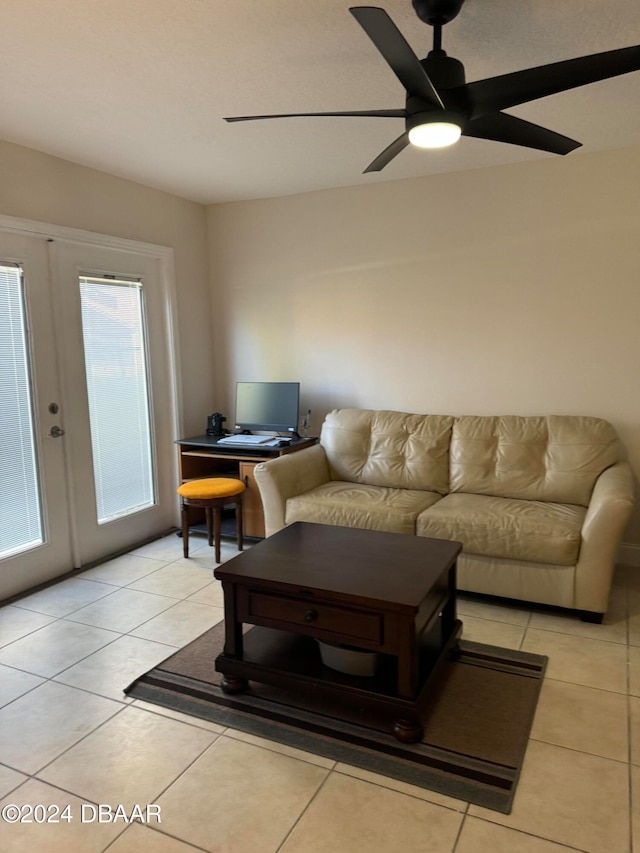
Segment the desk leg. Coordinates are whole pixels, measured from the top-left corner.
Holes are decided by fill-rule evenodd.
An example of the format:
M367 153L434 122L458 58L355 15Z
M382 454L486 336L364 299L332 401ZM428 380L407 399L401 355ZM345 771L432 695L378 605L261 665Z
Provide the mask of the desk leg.
M242 493L236 501L235 507L236 523L236 528L238 551L243 551L243 508Z

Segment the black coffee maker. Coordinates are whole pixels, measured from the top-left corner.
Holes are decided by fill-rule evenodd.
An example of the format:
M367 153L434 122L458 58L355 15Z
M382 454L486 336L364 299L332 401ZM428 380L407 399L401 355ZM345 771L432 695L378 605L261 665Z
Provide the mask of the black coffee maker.
M212 437L220 437L224 436L225 432L222 425L226 420L225 416L218 412L216 412L209 416L208 415L206 434Z

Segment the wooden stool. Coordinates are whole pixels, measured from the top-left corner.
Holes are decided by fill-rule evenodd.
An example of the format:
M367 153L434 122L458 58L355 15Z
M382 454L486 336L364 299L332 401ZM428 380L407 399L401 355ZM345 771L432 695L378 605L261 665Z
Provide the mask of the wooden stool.
M206 478L189 481L181 485L177 490L182 500L182 532L184 557L189 558L189 517L188 510L190 506L201 507L205 509L209 546L215 545L215 561L220 564L220 547L221 515L222 507L230 503L236 503L236 527L239 552L243 550L242 507L242 495L246 488L242 480L230 478Z

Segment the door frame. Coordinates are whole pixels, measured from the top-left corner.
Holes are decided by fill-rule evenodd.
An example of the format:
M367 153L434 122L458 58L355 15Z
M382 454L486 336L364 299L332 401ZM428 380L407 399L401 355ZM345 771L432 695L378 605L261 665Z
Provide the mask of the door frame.
M109 248L154 258L158 262L159 284L163 292L167 312L166 321L168 356L168 377L170 408L169 418L174 441L182 436L182 394L177 319L177 296L173 248L116 236L102 234L75 228L8 216L0 214L0 231L22 235L28 237L88 245L98 248ZM72 536L72 550L73 568L80 568L75 536ZM176 452L173 458L171 473L174 483L178 483L178 457ZM171 515L175 525L179 526L179 511L177 501ZM72 482L69 460L65 453L65 466L68 482Z

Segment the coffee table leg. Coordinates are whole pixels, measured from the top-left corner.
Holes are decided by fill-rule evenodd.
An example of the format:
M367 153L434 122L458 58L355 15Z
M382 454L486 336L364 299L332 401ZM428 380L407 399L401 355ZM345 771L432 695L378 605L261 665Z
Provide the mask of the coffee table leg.
M411 743L421 741L423 734L423 726L417 719L403 718L395 721L392 728L392 733L396 739L404 743Z
M246 679L229 677L223 676L221 683L221 689L228 694L237 694L246 691L249 682Z
M238 620L237 601L237 588L235 584L223 581L225 625L225 634L224 655L231 658L242 659L243 655L243 643L242 622ZM235 694L244 692L248 686L248 680L240 677L228 676L223 673L221 688L225 694ZM216 538L217 543L220 538Z
M401 647L397 656L398 676L398 696L410 699L416 695L419 684L419 652L413 619L407 619L401 627Z
M242 624L237 617L237 603L236 588L234 584L226 582L222 583L224 597L225 637L224 654L231 657L242 658L243 652L243 643Z

